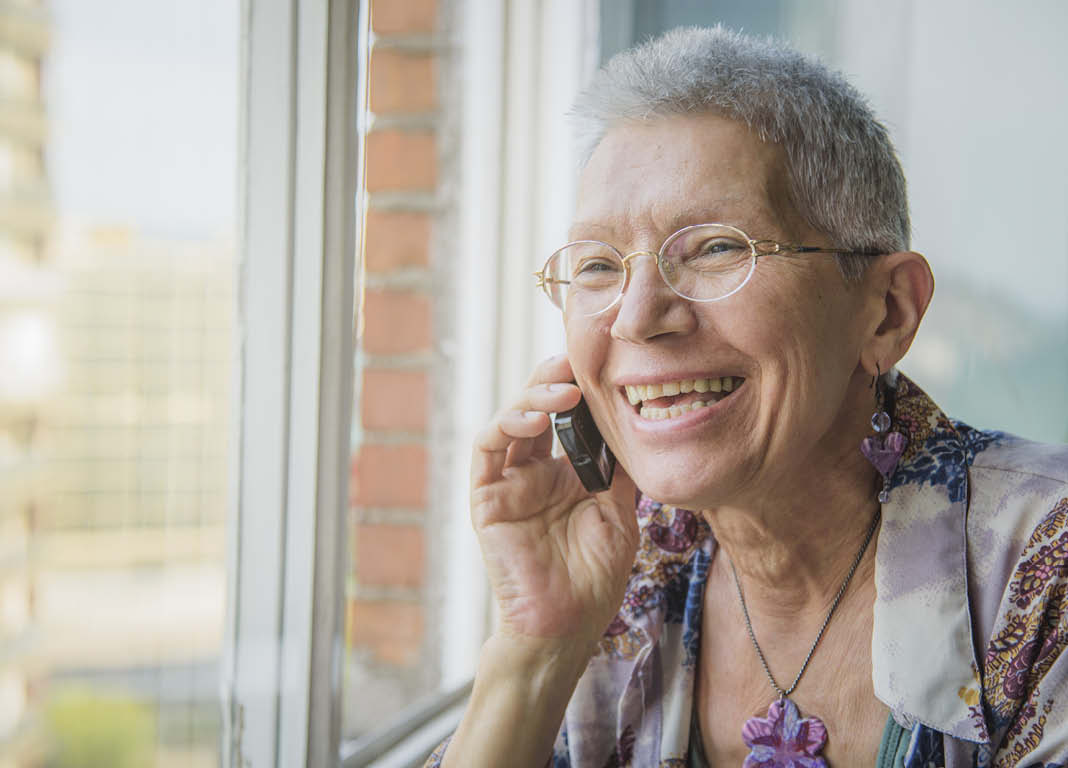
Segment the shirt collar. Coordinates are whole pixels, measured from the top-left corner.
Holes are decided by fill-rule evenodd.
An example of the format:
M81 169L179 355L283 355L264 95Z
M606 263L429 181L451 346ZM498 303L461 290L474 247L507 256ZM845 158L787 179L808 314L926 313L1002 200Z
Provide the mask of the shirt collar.
M876 695L906 724L922 723L952 736L974 742L990 741L981 708L981 684L972 633L967 581L966 526L968 490L968 463L965 443L949 419L918 386L904 376L896 376L893 429L907 436L908 444L893 475L890 499L883 507L876 557L877 596L874 608L873 649L873 679Z

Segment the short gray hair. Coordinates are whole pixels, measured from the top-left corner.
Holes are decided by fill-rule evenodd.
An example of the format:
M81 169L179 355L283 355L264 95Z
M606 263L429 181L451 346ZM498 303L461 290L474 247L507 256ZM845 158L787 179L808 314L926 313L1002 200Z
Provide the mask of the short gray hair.
M612 57L581 95L572 111L583 165L608 131L619 122L652 120L658 117L712 112L745 124L764 141L773 142L784 149L789 195L798 213L806 223L833 238L837 247L894 252L909 248L910 226L904 174L885 127L877 120L863 96L840 75L772 38L756 39L718 26L711 28L679 28ZM839 256L839 264L846 279L855 280L862 274L870 258L858 255Z

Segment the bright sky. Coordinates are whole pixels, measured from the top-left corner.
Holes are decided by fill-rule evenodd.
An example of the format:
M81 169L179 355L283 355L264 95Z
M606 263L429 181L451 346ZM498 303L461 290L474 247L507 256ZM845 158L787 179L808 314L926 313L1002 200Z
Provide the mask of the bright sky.
M187 0L163 3L140 0L52 0L53 39L46 70L46 107L51 128L48 169L60 217L88 218L100 224L128 226L149 234L195 239L233 233L236 189L238 121L239 0Z

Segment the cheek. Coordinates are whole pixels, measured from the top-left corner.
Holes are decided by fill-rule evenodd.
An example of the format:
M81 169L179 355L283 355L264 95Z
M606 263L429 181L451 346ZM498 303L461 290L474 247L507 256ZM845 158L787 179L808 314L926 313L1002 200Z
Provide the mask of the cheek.
M833 424L843 406L843 400L859 360L859 349L853 320L841 305L823 305L813 302L804 313L792 314L790 327L783 330L782 346L777 355L784 366L777 377L781 400L791 405L780 410L790 430L814 439Z
M755 285L748 312L731 321L740 347L751 352L756 360L761 381L763 419L776 423L796 422L815 412L822 418L830 404L824 402L840 389L843 381L851 376L859 358L854 327L844 296L831 294L826 286L814 280L795 279L787 286L766 283Z
M750 294L740 297L739 307L730 307L731 311L719 317L719 329L731 345L755 358L763 372L770 374L779 368L790 367L796 362L807 360L810 356L809 347L816 328L813 313L819 314L819 307L804 298L799 290L787 290L780 284L767 280L753 285Z
M761 311L765 319L761 343L770 347L779 347L785 357L796 359L797 364L807 367L831 363L837 357L851 352L855 346L853 304L843 286L827 286L827 281L814 274L788 276L789 290L774 290L775 285L760 286L762 290L754 291L760 298Z
M566 351L577 382L584 392L588 392L596 379L598 370L602 367L605 354L605 343L606 336L597 326L579 321L569 321L565 319L565 335Z
M610 325L606 323L566 323L565 332L568 357L577 383L601 431L611 444L619 447L620 441L612 438L617 437L617 425L613 416L612 400L614 391L601 380L610 347Z

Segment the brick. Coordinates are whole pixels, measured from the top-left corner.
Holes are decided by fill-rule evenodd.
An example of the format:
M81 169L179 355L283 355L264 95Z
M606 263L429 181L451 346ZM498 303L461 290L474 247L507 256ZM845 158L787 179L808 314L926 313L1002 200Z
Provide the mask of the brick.
M417 604L388 601L357 600L349 601L348 611L349 625L348 636L353 647L371 650L378 660L398 666L409 666L419 661L424 627L423 608Z
M367 270L373 273L382 273L404 268L429 266L429 249L431 225L430 214L420 213L381 211L370 209L367 214L365 225L365 256Z
M418 444L364 444L360 446L352 465L353 473L350 479L350 501L357 506L398 507L421 507L427 504L427 471L428 463L426 446Z
M363 586L419 588L423 585L425 573L425 534L422 526L378 524L374 525L358 525L355 530L354 561L357 582Z
M433 191L437 181L437 155L434 135L429 133L410 133L392 130L369 133L366 140L366 186L369 192L392 191Z
M432 34L436 28L437 0L372 0L371 11L372 27L377 35Z
M425 294L385 291L366 291L363 303L363 314L364 326L361 342L365 351L374 354L388 355L427 352L432 348L431 298Z
M400 371L366 368L363 373L362 402L362 422L365 429L376 430L398 430L426 432L428 424L429 396L429 375L421 371Z
M434 59L431 55L375 49L371 56L369 89L370 109L374 114L395 113L414 113L431 111L436 107L435 74Z

